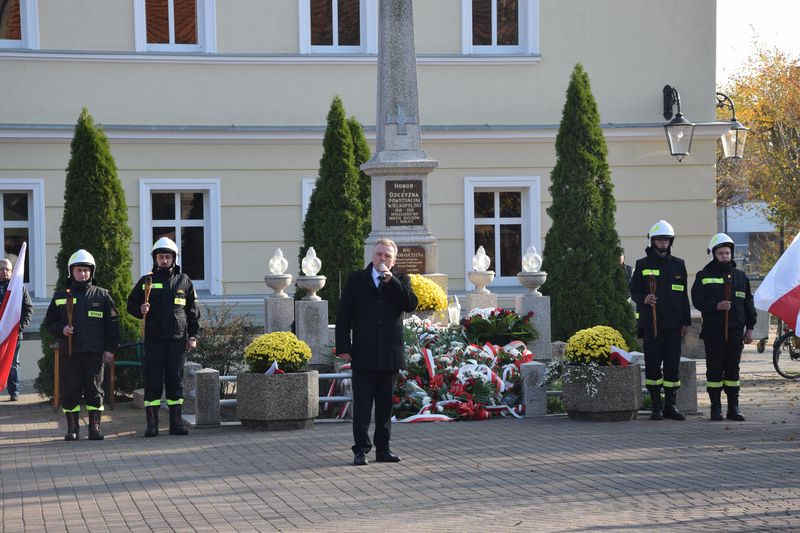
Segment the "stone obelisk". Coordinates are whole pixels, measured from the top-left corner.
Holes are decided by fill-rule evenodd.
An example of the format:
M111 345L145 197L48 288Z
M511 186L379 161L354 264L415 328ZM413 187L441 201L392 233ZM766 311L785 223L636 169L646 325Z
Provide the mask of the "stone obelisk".
M428 229L428 174L439 165L421 149L416 62L413 21L412 0L379 0L379 37L377 111L376 121L377 133L376 151L373 157L361 167L371 178L372 230L366 241L365 258L370 260L374 243L380 237L392 238L398 245L398 266L409 272L436 274L438 270L438 259L436 239Z

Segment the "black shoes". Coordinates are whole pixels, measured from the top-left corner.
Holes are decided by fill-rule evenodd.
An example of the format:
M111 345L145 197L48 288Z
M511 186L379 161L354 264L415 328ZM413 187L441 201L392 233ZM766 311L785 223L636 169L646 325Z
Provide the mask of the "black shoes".
M739 409L738 405L730 405L729 403L726 416L727 420L740 421L745 421L745 417L744 417Z
M158 423L158 412L160 408L159 406L146 406L146 415L147 423L145 433L146 438L158 436L159 432Z
M172 435L187 435L188 431L185 427L182 420L182 406L178 404L169 406L170 423L169 432Z
M14 402L18 401L19 400L19 396L16 394L12 395L11 394L9 401Z
M396 463L401 461L401 458L390 451L376 453L376 462L383 462Z
M101 420L101 411L97 410L92 410L88 412L89 420L89 426L88 431L90 440L104 440L104 435L102 431L100 426Z
M79 440L79 412L66 412L65 415L67 423L67 431L64 437L64 441L72 441Z
M354 452L354 457L353 464L357 466L364 466L368 464L368 461L364 452L362 451L356 451L358 452Z

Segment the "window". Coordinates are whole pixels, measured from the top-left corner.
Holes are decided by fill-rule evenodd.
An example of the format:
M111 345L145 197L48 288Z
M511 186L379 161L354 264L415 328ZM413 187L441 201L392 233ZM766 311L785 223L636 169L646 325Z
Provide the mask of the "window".
M319 53L377 53L377 3L373 0L298 0L300 19L300 50L302 54Z
M37 49L39 45L37 0L0 0L0 48L22 48Z
M136 37L136 51L197 52L216 52L216 0L134 0Z
M142 223L140 230L141 271L145 274L152 266L151 250L153 242L162 237L168 237L175 241L180 253L178 262L182 270L191 277L196 289L207 289L213 294L222 294L220 250L220 230L219 183L215 180L172 181L160 180L144 180L140 184L141 203L140 212Z
M493 54L526 55L538 54L538 0L462 0L462 48L464 54Z
M28 243L25 261L25 270L24 281L33 295L42 298L46 297L44 225L44 185L42 180L10 180L2 179L0 183L0 234L4 244L2 256L10 259L15 266L23 243Z
M466 271L472 270L472 258L479 246L483 246L487 254L491 259L491 268L496 274L494 283L498 285L513 285L516 281L516 276L521 270L521 258L528 246L532 244L541 250L541 238L539 225L540 215L540 179L536 177L506 177L502 178L466 178L465 193L465 265Z

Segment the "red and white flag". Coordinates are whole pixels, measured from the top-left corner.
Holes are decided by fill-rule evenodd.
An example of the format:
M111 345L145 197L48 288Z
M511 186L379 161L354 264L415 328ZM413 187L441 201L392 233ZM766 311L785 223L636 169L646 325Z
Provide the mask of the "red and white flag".
M610 360L617 363L623 367L627 367L630 363L633 357L632 354L625 351L618 347L612 345L610 349Z
M23 297L23 287L25 258L27 244L23 243L10 280L0 308L0 391L6 387L8 377L15 353L19 330Z
M763 281L754 294L754 303L756 308L766 311L784 321L788 326L797 332L798 316L800 312L800 234L798 234L789 247L778 260Z
M425 348L421 348L421 354L425 363L426 368L428 372L429 378L431 380L434 378L436 366L433 357L432 350Z

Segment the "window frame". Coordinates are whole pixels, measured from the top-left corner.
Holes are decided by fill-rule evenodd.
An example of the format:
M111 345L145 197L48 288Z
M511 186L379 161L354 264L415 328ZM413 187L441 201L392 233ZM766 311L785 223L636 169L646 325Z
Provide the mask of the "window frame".
M377 0L360 0L360 26L361 42L359 46L311 45L311 15L310 0L298 0L299 28L299 50L301 55L320 54L377 54L378 13ZM334 40L338 39L338 26L334 31ZM335 5L333 11L334 23L337 15Z
M139 180L139 192L140 204L139 208L140 270L142 276L149 272L152 262L152 230L153 226L151 193L155 192L174 193L197 191L204 193L204 208L207 208L203 226L207 232L207 248L205 252L205 264L206 280L193 282L196 289L209 291L211 295L223 295L222 270L222 261L220 183L220 179L198 179L192 180L147 178Z
M29 235L27 252L30 269L29 273L29 281L26 285L32 296L36 298L47 298L45 223L44 179L0 179L0 192L23 192L28 193L28 200L29 218L28 223Z
M529 245L533 244L537 249L541 251L541 176L517 176L473 177L467 176L465 180L464 193L464 261L465 283L467 290L472 290L476 287L468 280L466 273L472 270L472 259L476 251L474 229L476 219L474 215L474 192L481 190L488 190L494 192L498 192L506 190L522 190L522 247L521 252L523 256ZM495 264L489 267L497 273L492 285L497 286L513 286L518 284L515 276L500 276ZM499 235L495 245L499 246ZM497 220L501 219L498 212ZM492 254L497 258L497 253Z
M472 0L461 0L462 8L462 54L467 55L539 55L539 0L519 0L519 45L514 46L482 45L473 45L472 40L473 33ZM496 35L496 16L493 20L493 35ZM496 15L495 5L497 0L493 0L493 11Z
M38 0L20 0L20 12L21 40L9 39L0 39L0 49L33 49L35 50L40 48L39 26L38 5Z
M146 5L146 0L134 0L134 28L135 52L149 52L216 53L217 49L216 34L216 0L196 0L197 4L196 12L197 16L198 44L152 44L147 42ZM169 0L171 6L174 0Z

